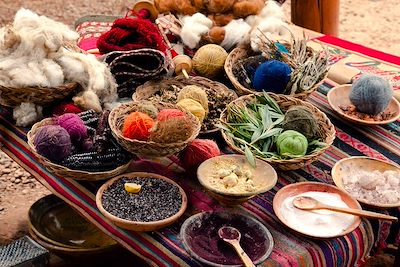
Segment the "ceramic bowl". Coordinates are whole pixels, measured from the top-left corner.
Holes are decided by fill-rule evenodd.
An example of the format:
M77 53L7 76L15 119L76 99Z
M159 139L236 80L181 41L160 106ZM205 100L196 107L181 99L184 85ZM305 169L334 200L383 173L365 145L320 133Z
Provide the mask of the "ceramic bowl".
M127 173L116 177L110 180L101 186L96 195L96 204L101 213L110 220L116 225L122 228L129 230L141 232L144 231L154 231L165 227L174 223L183 214L186 209L187 205L187 198L186 194L182 188L176 183L170 179L166 177L157 174L144 172L134 172L130 173ZM112 214L104 208L103 204L102 197L104 193L112 184L125 177L128 178L138 178L143 179L154 178L163 180L178 187L181 197L182 202L179 211L173 215L167 218L160 220L147 222L139 221L134 221L120 218ZM123 193L129 194L122 187ZM139 194L143 192L143 190L138 193ZM130 205L127 202L126 205Z
M370 121L364 120L347 115L340 107L345 107L351 104L349 97L351 90L352 84L345 84L347 85L342 85L334 87L328 92L327 97L329 103L332 109L337 113L343 118L350 121L358 124L367 125L382 125L390 123L395 121L400 118L400 103L393 97L384 112L389 112L393 114L390 118L382 121Z
M71 255L96 254L111 250L118 247L117 243L99 230L93 225L87 221L80 215L63 201L54 195L48 195L35 202L30 208L28 214L30 231L35 239L45 244L45 247L50 250Z
M350 158L345 158L337 162L333 167L331 172L332 178L336 186L346 191L343 181L343 177L350 174L349 173L350 170L354 171L355 170L373 171L377 170L383 172L388 170L400 172L400 166L396 165L376 159L368 157L348 157ZM389 204L383 204L371 202L361 198L357 198L358 201L369 206L380 208L387 208L400 207L400 202Z
M285 200L307 192L320 192L338 195L340 198L348 207L361 210L361 207L357 200L347 193L332 185L318 182L301 182L297 183L291 184L280 189L276 194L273 200L273 208L276 215L282 223L292 230L296 231L296 232L308 237L324 239L337 237L345 235L357 228L361 221L360 217L356 216L353 216L349 218L350 223L345 229L341 229L340 233L335 233L328 231L331 227L327 226L326 232L322 233L301 229L301 227L290 222L288 218L292 218L296 219L296 213L289 211L285 212ZM325 221L329 218L325 217L320 220ZM302 220L299 216L298 221ZM306 211L310 213L315 211ZM327 211L318 211L322 213Z
M200 183L207 189L210 194L222 204L231 206L240 204L257 195L265 192L274 187L277 181L277 174L273 167L268 163L262 160L256 159L256 169L252 168L244 155L236 155L233 154L229 155L223 155L211 158L203 162L199 167L197 171L197 176ZM216 179L215 176L220 169L220 164L224 162L240 167L248 169L252 174L252 178L255 190L251 191L239 190L236 187L226 188L220 185L221 184L220 179Z
M224 242L218 235L219 228L223 226L233 226L241 232L241 238L240 243L243 249L255 265L264 262L272 252L274 244L272 236L268 229L259 221L243 213L217 212L202 212L194 215L188 218L183 224L180 231L180 236L184 247L193 258L208 266L224 267L229 266L242 266L241 260L232 247Z

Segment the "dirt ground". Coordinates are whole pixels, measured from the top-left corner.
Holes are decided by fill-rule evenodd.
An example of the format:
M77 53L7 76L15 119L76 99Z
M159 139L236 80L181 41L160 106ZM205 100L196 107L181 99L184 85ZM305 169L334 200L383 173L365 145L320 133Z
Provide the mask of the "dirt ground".
M397 0L342 0L340 4L340 29L339 37L392 54L400 55L400 40L398 16L400 12L400 7ZM27 233L27 211L32 203L50 192L14 162L7 157L4 153L0 152L0 245L7 244ZM12 0L0 0L0 26L12 21L14 14L21 6L72 26L75 20L83 15L95 14L124 15L127 9L134 1L117 0L113 1L95 0L90 1L74 0ZM393 256L386 254L374 259L369 266L393 266ZM290 0L287 0L283 6L286 13L290 19Z

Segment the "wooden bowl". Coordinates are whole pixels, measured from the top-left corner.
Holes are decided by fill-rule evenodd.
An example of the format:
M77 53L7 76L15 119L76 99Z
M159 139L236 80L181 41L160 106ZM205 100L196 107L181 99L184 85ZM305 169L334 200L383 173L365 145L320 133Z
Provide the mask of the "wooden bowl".
M382 125L390 123L395 121L400 118L400 103L393 97L388 106L384 112L388 112L393 113L392 117L386 120L380 121L368 121L353 117L346 114L340 107L345 107L351 104L349 97L351 90L352 84L345 84L347 85L342 85L334 87L328 92L327 97L329 103L332 109L342 117L345 119L358 124L367 125Z
M291 184L284 187L279 190L275 196L273 200L273 208L276 215L282 223L292 230L296 231L296 232L308 237L324 239L325 238L332 238L342 236L347 234L351 232L358 227L361 221L360 217L354 216L353 222L346 229L342 229L342 232L339 234L334 234L327 232L324 234L313 233L307 232L294 225L290 224L286 218L283 213L283 206L285 199L307 192L313 191L314 192L323 192L335 194L339 195L342 201L346 203L348 207L361 210L362 209L359 203L350 195L346 192L341 190L335 186L323 183L315 182L298 182L300 183Z
M35 202L30 208L28 213L29 227L33 237L40 240L48 249L75 255L94 254L106 251L118 246L117 243L99 230L92 224L87 221L63 201L54 195L48 195Z
M238 212L234 213L226 212L202 212L194 215L188 218L183 224L180 231L180 237L184 247L193 258L208 266L225 267L236 267L243 266L240 259L231 247L219 238L218 233L218 229L225 225L234 227L240 231L242 236L240 243L243 249L248 255L254 264L259 264L265 261L272 252L274 244L272 236L268 229L260 222L247 214ZM215 249L219 249L220 254L211 252ZM220 259L216 258L220 255Z
M342 159L336 163L333 167L331 172L332 178L336 186L343 190L347 191L346 190L343 183L343 177L349 174L349 170L356 170L356 169L368 171L372 171L377 170L383 172L389 170L400 172L400 166L396 165L376 159L368 157L356 156L358 157L351 157ZM400 207L400 202L396 203L388 204L373 203L361 198L357 198L358 201L369 206L380 208L387 208Z
M174 223L185 212L187 205L187 198L186 194L182 188L176 183L170 179L166 177L157 174L144 172L133 172L131 173L127 173L116 177L108 181L100 187L96 195L96 204L101 213L110 220L116 225L122 228L129 230L141 232L142 231L154 231L165 227ZM103 207L102 200L103 193L115 182L120 179L125 177L130 178L143 178L141 179L152 178L161 179L166 181L171 184L175 185L178 188L181 195L182 204L178 212L172 216L169 217L162 220L153 221L149 222L138 221L134 221L120 218L114 215L109 212ZM125 203L128 205L130 203Z
M256 169L252 168L244 155L223 155L211 158L203 162L199 167L197 171L197 176L199 181L208 191L211 195L221 203L228 206L240 204L257 195L265 192L274 187L277 181L277 174L274 168L268 163L262 160L256 159ZM222 162L228 162L231 164L251 170L255 188L255 191L247 191L243 190L237 191L231 190L235 188L233 186L231 189L219 188L212 184L213 177L220 168L218 164Z

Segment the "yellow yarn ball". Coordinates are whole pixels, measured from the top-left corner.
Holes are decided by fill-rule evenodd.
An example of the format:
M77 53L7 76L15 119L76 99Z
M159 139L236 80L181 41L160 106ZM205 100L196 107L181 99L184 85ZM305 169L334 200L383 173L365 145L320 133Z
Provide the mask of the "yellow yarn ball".
M208 100L206 92L200 87L195 85L188 85L184 87L183 87L178 94L177 99L178 102L183 99L192 99L200 103L204 109L207 115L208 113Z
M187 98L179 101L176 105L183 109L184 109L191 113L196 117L197 117L200 122L202 123L205 117L205 113L206 114L204 109L200 103L192 99Z
M211 79L217 76L223 69L225 61L228 55L224 48L218 45L214 44L208 44L199 48L192 59L193 65L194 70L200 75Z

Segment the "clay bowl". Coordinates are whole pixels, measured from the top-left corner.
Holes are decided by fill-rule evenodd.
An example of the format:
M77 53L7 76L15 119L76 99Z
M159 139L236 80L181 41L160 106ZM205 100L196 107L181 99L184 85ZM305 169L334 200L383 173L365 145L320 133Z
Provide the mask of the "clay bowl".
M32 236L50 250L63 254L74 256L78 256L92 254L100 254L118 247L117 243L99 230L93 225L87 221L63 201L54 195L48 195L35 202L30 208L28 214L29 224L29 228Z
M338 234L329 233L329 231L323 234L313 233L305 231L298 226L290 224L287 218L288 214L285 215L283 211L284 209L284 201L288 198L293 197L300 194L312 191L315 192L323 192L328 193L335 194L339 195L342 201L346 203L348 207L361 210L362 209L359 203L350 195L346 192L341 190L335 186L323 183L315 182L300 182L298 183L290 184L280 189L276 194L273 200L273 208L276 215L282 223L292 230L300 234L308 237L321 239L339 237L347 234L351 232L358 227L361 221L360 217L354 216L353 222L345 229L344 229Z
M381 121L368 121L353 117L346 114L340 107L345 107L351 104L349 97L351 90L352 84L345 84L347 85L342 85L334 87L328 92L327 97L329 103L332 109L337 113L343 118L350 121L359 124L372 126L370 125L382 125L390 123L395 121L400 118L400 103L393 97L388 106L384 112L389 112L393 114L391 118Z
M254 170L247 161L245 155L238 155L232 154L230 155L223 155L211 158L203 162L199 167L197 171L197 176L200 183L208 190L209 194L222 204L229 206L238 205L257 195L265 192L274 187L277 181L277 174L274 168L268 163L262 160L256 159L256 167ZM221 162L228 162L239 167L249 169L252 174L252 179L254 183L255 189L254 191L239 190L234 187L230 188L221 187L211 182L218 180L214 177L220 168Z
M193 258L208 266L224 267L229 266L242 266L242 262L232 247L224 242L218 235L219 228L223 226L233 226L241 232L241 238L240 243L243 249L249 256L252 261L256 265L265 261L272 252L274 244L272 236L268 229L262 223L246 214L237 212L236 213L224 212L202 212L194 215L188 218L183 224L180 231L180 236L184 247Z
M345 158L337 162L333 167L331 172L332 178L336 186L343 190L346 190L343 183L343 177L349 174L350 170L354 171L355 170L373 171L376 170L383 172L389 170L400 172L400 166L396 165L376 159L368 157L356 156L358 157L353 157ZM383 208L387 208L400 207L400 202L396 203L388 204L384 204L371 202L361 198L357 198L358 201L362 203L372 207Z
M166 177L157 174L144 172L134 172L130 173L127 173L116 177L110 180L101 186L98 191L96 195L96 204L101 213L110 220L116 225L122 228L129 230L141 232L144 231L154 231L168 226L174 223L183 214L186 209L187 205L187 197L183 189L176 183L170 179ZM124 177L131 178L138 178L143 179L154 178L163 180L178 187L181 197L182 203L179 211L175 214L167 218L160 220L147 222L139 221L134 221L120 218L112 214L103 207L102 198L104 192L114 183ZM121 189L124 193L129 194L122 187ZM141 190L138 194L143 193ZM126 205L130 205L127 202Z

